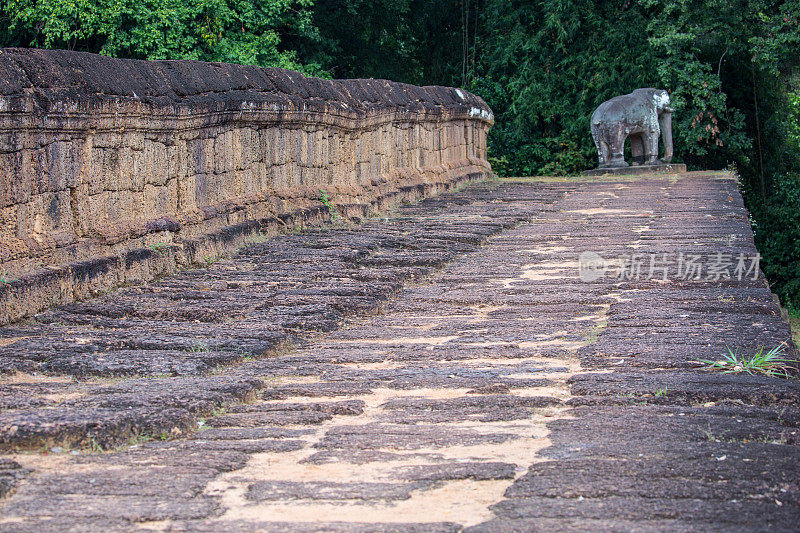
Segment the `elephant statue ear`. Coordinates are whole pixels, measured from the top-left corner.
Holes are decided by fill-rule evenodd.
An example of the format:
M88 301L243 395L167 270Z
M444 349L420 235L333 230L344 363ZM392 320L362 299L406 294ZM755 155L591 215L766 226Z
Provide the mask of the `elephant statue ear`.
M671 101L668 92L665 90L656 90L653 95L653 99L656 109L662 110L662 112L671 112L674 110L670 107Z

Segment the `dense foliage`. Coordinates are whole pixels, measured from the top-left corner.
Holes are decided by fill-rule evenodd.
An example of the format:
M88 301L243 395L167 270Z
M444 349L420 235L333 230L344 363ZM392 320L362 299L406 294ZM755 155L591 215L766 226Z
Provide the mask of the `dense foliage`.
M459 67L451 61L461 52L461 39L455 38L462 30L458 16L460 0L316 0L313 21L323 37L319 42L302 41L294 45L307 60L322 64L335 77L368 77L392 79L417 84L452 84L453 74Z
M95 52L116 57L148 59L192 59L278 66L302 70L311 73L321 72L317 65L298 62L296 51L281 47L282 38L287 35L300 35L309 40L318 39L318 33L311 21L311 0L0 0L0 43L4 46L26 46L69 49Z
M490 0L486 6L481 30L478 74L472 82L472 89L483 96L496 112L497 122L492 138L492 149L498 170L520 175L541 174L565 174L592 167L597 156L589 131L589 115L599 103L620 93L657 84L657 74L645 33L645 21L636 9L621 9L610 2L547 0L532 2L521 0Z
M789 0L443 0L0 0L0 45L68 48L136 58L186 58L288 67L319 75L341 77L382 77L419 84L462 85L483 96L495 112L497 122L489 142L494 169L501 174L569 174L595 165L596 155L587 124L591 112L603 100L638 87L653 86L670 90L676 110L674 126L676 159L696 168L736 167L743 178L743 191L755 221L756 237L766 273L785 302L800 308L800 75L800 3Z

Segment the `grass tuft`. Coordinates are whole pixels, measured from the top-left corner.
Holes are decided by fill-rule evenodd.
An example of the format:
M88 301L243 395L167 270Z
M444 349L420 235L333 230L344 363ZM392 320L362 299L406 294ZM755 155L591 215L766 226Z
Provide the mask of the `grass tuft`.
M209 346L204 342L200 341L194 343L187 347L183 350L190 353L200 353L209 352L210 350Z
M779 377L789 378L791 373L797 369L790 364L797 362L786 356L785 350L787 343L783 342L774 348L766 352L763 346L753 356L742 355L728 347L728 353L718 360L699 360L693 361L708 370L716 370L725 373L745 373L753 375L758 374Z
M8 284L12 283L18 279L11 276L6 272L4 271L0 273L0 284Z

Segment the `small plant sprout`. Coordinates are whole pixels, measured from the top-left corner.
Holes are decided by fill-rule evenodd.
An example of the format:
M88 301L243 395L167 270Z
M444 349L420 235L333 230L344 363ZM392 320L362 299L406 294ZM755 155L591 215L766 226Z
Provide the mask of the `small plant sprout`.
M667 393L667 389L668 388L664 387L656 390L654 394L655 397L665 397Z
M788 378L791 372L797 369L790 364L796 362L785 355L786 342L782 342L774 348L766 352L763 346L753 356L741 355L727 346L728 353L718 360L700 360L692 361L709 370L716 370L725 373L736 373L759 374Z
M186 351L192 353L199 353L211 351L205 342L200 341L192 344L186 348Z
M335 206L331 203L330 198L325 190L320 189L320 201L329 211L331 215L331 220L335 222L340 216Z
M148 248L149 248L155 252L162 252L167 250L168 249L170 245L167 243L155 243L148 246Z
M97 453L102 453L106 450L104 448L93 435L89 435L87 440L90 448L92 452Z

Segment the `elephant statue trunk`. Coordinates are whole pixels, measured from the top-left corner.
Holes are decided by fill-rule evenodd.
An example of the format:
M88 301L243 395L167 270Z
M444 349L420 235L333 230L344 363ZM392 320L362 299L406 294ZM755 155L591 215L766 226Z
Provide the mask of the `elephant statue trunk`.
M667 108L659 117L659 124L661 132L662 140L664 147L664 155L661 161L668 164L672 162L673 152L672 125L672 108Z

